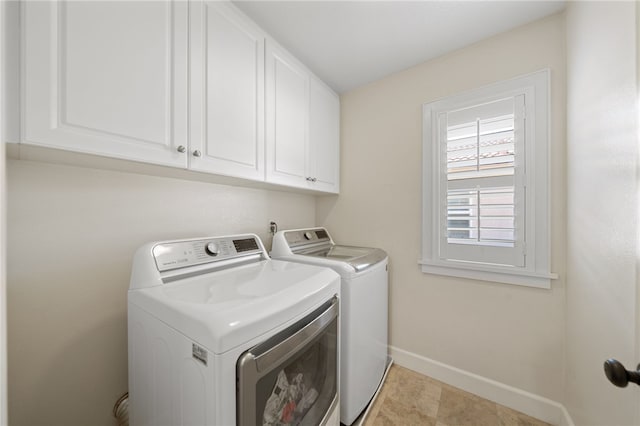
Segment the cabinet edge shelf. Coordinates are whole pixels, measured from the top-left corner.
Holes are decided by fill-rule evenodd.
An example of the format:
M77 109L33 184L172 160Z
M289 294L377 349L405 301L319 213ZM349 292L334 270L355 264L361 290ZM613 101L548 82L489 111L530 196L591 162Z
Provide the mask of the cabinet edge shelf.
M24 143L16 143L4 142L7 160L29 161L117 172L152 176L172 179L176 179L239 187L322 196L336 195L340 192L329 192L297 187L293 187L260 180L253 180L219 174L207 173L174 167L117 158L93 154L75 152L61 149L38 146Z

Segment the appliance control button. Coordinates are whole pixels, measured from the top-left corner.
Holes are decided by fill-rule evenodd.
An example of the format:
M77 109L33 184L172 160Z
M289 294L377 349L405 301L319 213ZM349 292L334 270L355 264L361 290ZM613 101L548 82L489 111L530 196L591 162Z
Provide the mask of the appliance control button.
M304 236L307 240L311 240L313 238L313 234L310 232L306 232L305 231Z
M217 244L213 242L211 242L207 244L205 248L206 253L212 256L217 256L218 254L219 253Z

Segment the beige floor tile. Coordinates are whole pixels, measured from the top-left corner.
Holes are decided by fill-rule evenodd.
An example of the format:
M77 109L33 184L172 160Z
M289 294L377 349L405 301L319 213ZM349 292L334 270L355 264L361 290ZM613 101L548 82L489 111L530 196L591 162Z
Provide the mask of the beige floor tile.
M435 386L442 387L443 383L434 379L424 375L403 367L397 365L393 365L390 370L389 374L392 378L392 380L400 381L405 380L415 380Z
M496 404L498 416L500 420L500 426L549 426L548 424L542 421L529 416L509 408Z
M416 411L428 417L435 418L437 414L441 390L440 386L435 384L426 377L401 367L392 367L393 371L392 379L388 384L388 388L386 396L386 401L408 407L412 411Z
M411 405L392 400L387 396L380 409L373 423L374 426L382 426L391 425L404 426L402 425L411 426L416 425L435 426L436 422L435 418L426 415Z
M456 392L443 387L437 416L437 420L449 426L495 426L499 424L497 412L496 404L471 395L464 392Z
M443 384L442 387L443 390L446 390L452 393L460 395L467 399L468 399L481 402L491 402L479 396L463 390L452 386L447 384Z
M518 412L515 411L497 404L497 411L498 417L500 421L500 426L519 426Z
M397 365L393 365L381 390L365 421L363 426L506 426L550 426L545 423L521 413L438 381Z
M370 408L364 423L363 422L363 426L369 426L372 424L371 419L374 419L377 415L381 407L386 396L387 392L389 388L386 384L386 380L384 385L381 389L371 408Z

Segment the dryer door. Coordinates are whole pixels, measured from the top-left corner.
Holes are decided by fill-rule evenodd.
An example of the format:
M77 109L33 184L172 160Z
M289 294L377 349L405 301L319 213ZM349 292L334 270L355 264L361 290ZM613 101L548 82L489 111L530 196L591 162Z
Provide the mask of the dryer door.
M338 340L338 299L334 298L308 316L264 342L244 353L237 362L238 387L236 396L237 418L237 425L288 425L307 424L320 425L337 402L338 376L337 360Z

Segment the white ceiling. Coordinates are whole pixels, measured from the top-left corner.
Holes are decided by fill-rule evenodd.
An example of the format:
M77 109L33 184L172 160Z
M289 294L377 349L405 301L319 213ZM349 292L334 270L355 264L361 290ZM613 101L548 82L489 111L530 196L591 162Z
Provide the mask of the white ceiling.
M426 1L257 1L234 0L235 4L335 90L342 93L443 54L562 10L565 5L565 1L456 1L452 0Z

